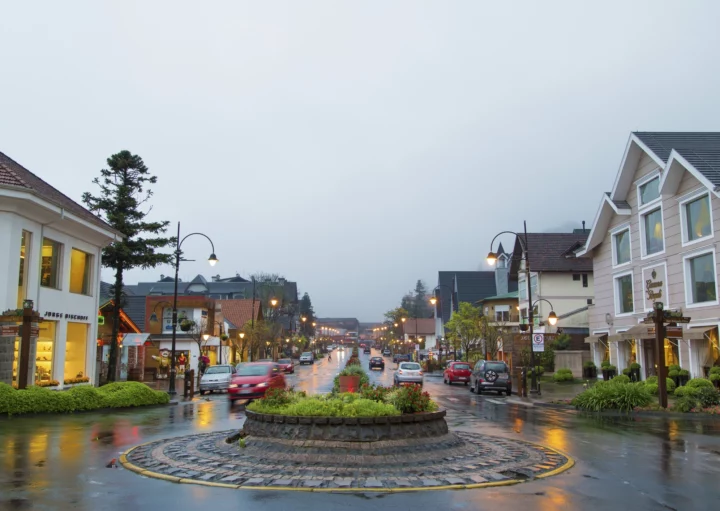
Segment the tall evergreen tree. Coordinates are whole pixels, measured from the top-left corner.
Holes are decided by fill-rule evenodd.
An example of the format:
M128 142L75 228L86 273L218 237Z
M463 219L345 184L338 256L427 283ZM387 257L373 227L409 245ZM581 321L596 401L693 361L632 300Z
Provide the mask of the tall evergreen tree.
M300 313L301 317L305 317L306 321L301 324L302 333L307 336L315 336L315 327L313 327L316 317L309 294L305 292L300 302Z
M173 260L173 253L161 253L157 251L176 243L176 238L160 236L167 230L168 221L152 222L145 221L148 212L140 209L153 196L152 191L147 186L157 183L157 177L151 174L140 156L131 154L128 150L123 150L107 159L108 168L100 170L100 177L94 179L93 183L99 186L101 192L96 196L88 192L84 193L82 199L90 211L95 213L123 235L125 239L113 243L103 249L102 265L115 270L115 279L112 290L114 299L112 335L110 342L110 353L108 369L108 381L114 381L116 376L117 344L120 310L124 304L123 277L125 271L135 268L150 268L162 264L171 264Z
M413 300L412 314L414 318L426 318L430 316L430 309L428 300L426 287L422 280L418 280L415 288Z

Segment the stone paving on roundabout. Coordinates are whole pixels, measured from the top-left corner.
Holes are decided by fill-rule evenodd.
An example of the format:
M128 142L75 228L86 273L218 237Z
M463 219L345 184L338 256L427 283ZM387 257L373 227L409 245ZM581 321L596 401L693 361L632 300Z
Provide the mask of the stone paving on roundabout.
M479 488L512 484L553 475L568 469L573 465L573 459L553 449L527 442L463 431L450 432L436 437L367 442L336 442L324 440L290 439L251 436L246 438L244 448L237 441L227 442L238 431L224 431L159 440L132 448L120 458L125 467L142 475L175 482L243 489L260 489L310 491L402 491Z

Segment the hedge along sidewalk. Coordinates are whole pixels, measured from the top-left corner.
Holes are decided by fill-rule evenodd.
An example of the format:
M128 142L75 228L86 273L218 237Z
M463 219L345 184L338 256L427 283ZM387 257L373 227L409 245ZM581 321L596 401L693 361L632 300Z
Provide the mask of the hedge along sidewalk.
M164 405L169 403L169 395L164 392L152 390L141 382L116 382L97 388L88 385L74 387L66 391L58 391L32 386L24 390L17 390L6 384L0 382L0 415L10 416L15 415L49 413L68 413L109 409L128 408L152 405Z

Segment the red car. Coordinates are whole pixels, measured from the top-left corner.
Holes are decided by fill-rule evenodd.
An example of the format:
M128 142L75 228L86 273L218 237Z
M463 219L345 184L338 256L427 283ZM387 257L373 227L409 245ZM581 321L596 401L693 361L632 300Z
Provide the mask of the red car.
M292 360L288 358L278 359L277 363L284 372L289 374L293 374L294 372L294 365Z
M231 408L235 400L249 400L263 398L267 389L272 387L285 388L286 384L283 371L278 364L270 362L256 362L243 364L239 366L236 373L233 377L229 386L228 391L229 402Z
M469 363L465 362L450 362L448 365L443 374L443 382L450 385L456 382L464 383L467 386L470 380L471 374L471 368Z

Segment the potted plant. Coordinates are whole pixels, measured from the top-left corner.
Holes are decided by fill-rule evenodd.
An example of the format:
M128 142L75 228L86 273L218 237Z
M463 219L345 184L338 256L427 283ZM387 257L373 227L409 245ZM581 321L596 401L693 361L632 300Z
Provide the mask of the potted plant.
M672 379L675 383L677 387L678 385L678 379L679 373L681 369L679 365L673 364L672 364L668 366L668 377Z
M183 332L187 332L191 330L195 325L195 322L186 318L180 322L180 327Z
M720 389L720 366L715 366L710 368L709 373L709 378L716 388Z
M583 378L597 378L597 368L593 361L589 360L583 364Z
M603 379L607 381L608 380L612 379L616 374L616 367L612 365L611 365L609 361L605 361L602 365L602 371Z
M641 366L639 363L635 362L630 364L629 369L630 369L629 374L631 381L635 382L639 382L641 379L641 373L640 375Z
M684 369L680 369L678 372L678 386L682 386L686 385L690 378L690 375L688 370Z
M227 341L229 338L230 337L226 334L221 334L220 339L223 341Z

